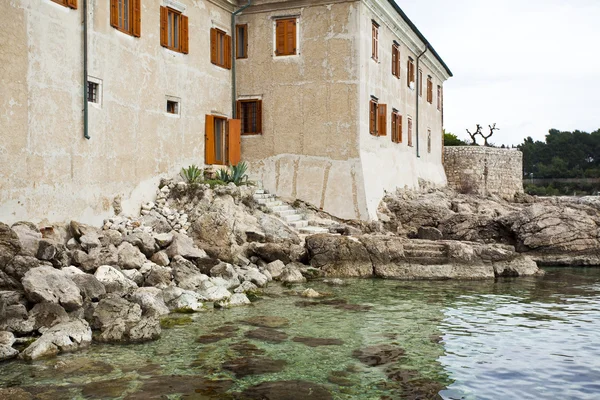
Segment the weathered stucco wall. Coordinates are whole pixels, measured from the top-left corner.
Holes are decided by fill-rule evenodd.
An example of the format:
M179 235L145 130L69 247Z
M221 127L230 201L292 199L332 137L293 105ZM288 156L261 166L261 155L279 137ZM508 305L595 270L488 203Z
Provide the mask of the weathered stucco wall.
M448 181L448 186L462 193L476 193L482 195L494 194L511 200L516 193L523 193L522 174L522 152L510 149L502 149L474 146L459 146L457 147L445 147L444 152L444 164Z
M357 117L359 81L358 56L358 1L288 1L275 3L259 1L238 17L237 24L248 24L249 55L247 59L237 60L237 98L261 98L263 103L263 135L242 136L242 159L250 163L253 178L262 181L265 187L281 196L300 198L344 218L366 218L363 181L358 148L358 122ZM293 56L275 56L273 38L275 19L286 16L298 16L298 54Z
M12 0L0 2L0 220L5 222L78 219L92 224L113 213L112 202L117 195L122 197L125 212L133 212L144 199L150 199L160 176L174 174L183 166L204 161L204 115L212 113L231 114L231 72L210 64L210 28L214 25L229 27L231 12L208 1L178 0L185 5L190 24L189 55L180 54L161 47L159 41L159 1L142 1L141 38L134 38L111 27L109 21L109 2L105 0L89 0L89 76L102 80L102 105L89 105L90 141L83 138L82 7L72 10L48 0ZM181 116L166 114L166 95L181 98Z
M419 130L417 134L416 99L418 95L418 90L409 88L407 82L407 68L409 56L416 60L425 47L398 14L387 1L364 0L360 8L360 28L361 32L360 57L360 75L366 78L361 81L359 114L360 126L360 155L365 181L366 204L370 218L376 218L376 211L385 191L393 191L397 188L418 189L420 179L432 185L443 186L446 182L442 161L442 145L443 141L442 112L437 109L437 85L441 85L449 77L437 60L428 52L421 58L420 67L423 72L423 95L419 97ZM379 104L387 104L387 135L377 137L369 134L369 104L372 95L377 97ZM391 135L391 114L394 107L403 116L403 143L393 143ZM372 21L379 23L379 54L378 61L373 60L371 39ZM400 54L400 79L392 75L392 46L394 41L399 42ZM434 88L433 105L427 102L427 89L426 80L428 75L432 75ZM408 117L413 119L413 135L412 146L408 146ZM431 129L431 152L427 151L427 131Z

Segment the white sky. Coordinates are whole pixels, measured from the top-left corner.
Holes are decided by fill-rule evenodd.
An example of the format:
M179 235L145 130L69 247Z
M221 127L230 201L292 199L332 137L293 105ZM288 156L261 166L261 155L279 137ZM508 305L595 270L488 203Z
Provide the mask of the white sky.
M454 77L445 83L445 129L467 140L466 127L473 132L477 123L482 124L487 135L487 125L496 122L501 130L496 132L490 141L496 144L520 144L527 135L542 141L549 129L594 131L600 128L600 0L395 0L417 26L452 70Z

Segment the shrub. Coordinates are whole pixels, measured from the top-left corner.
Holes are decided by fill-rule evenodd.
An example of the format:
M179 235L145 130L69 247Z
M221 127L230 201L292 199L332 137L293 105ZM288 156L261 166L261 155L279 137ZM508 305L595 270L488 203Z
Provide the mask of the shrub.
M203 170L195 165L192 165L187 168L182 168L180 175L186 182L190 184L194 184L200 182L203 177Z
M244 161L236 165L231 166L227 169L223 169L219 170L218 175L218 179L224 182L229 183L233 183L237 185L248 184L248 175L246 174L248 167Z

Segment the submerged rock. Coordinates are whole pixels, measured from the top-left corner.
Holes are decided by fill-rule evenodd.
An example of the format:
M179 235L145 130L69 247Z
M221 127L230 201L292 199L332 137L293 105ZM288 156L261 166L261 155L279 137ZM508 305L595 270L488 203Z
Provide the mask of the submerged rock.
M285 333L271 328L257 328L259 329L252 330L245 333L245 336L248 338L262 341L272 343L280 343L286 340L289 336Z
M273 400L296 400L300 399L323 400L329 400L333 399L332 395L322 386L315 383L304 381L295 380L293 381L280 381L264 382L246 389L237 397L241 400L260 400L264 399Z
M90 327L86 321L82 320L76 320L68 322L64 322L54 326L45 331L40 338L39 338L22 352L20 356L26 360L33 360L45 357L54 356L60 353L73 351L90 346L92 338L92 332Z
M256 316L247 319L243 321L244 323L255 326L269 328L278 328L285 327L289 325L289 321L287 318L275 316Z
M405 350L397 346L390 344L380 344L356 350L351 354L363 363L369 366L375 366L384 365L398 361L404 356Z
M199 375L158 375L143 381L143 384L139 390L125 397L125 400L142 400L163 399L177 394L184 395L184 398L205 398L209 399L214 398L225 398L227 392L233 385L233 381L229 380L211 380Z
M303 344L310 347L330 346L334 346L343 345L344 343L342 340L334 338L324 338L302 337L293 337L292 341Z
M243 357L228 361L223 364L223 369L229 370L235 374L236 378L243 378L247 376L258 375L268 373L272 373L281 372L288 363L284 360L276 360L264 356L262 357Z

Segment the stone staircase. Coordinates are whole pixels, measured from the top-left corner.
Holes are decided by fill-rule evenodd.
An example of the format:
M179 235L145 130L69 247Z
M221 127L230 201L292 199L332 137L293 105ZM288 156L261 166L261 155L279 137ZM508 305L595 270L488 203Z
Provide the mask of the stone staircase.
M445 244L425 243L414 240L404 243L404 253L406 258L411 264L432 265L442 265L448 263L448 256Z
M268 193L265 189L257 189L254 194L254 198L259 204L263 205L270 210L272 214L276 216L293 229L301 234L308 235L329 232L327 228L316 226L310 226L309 222L301 212L289 205L279 199L276 195Z

